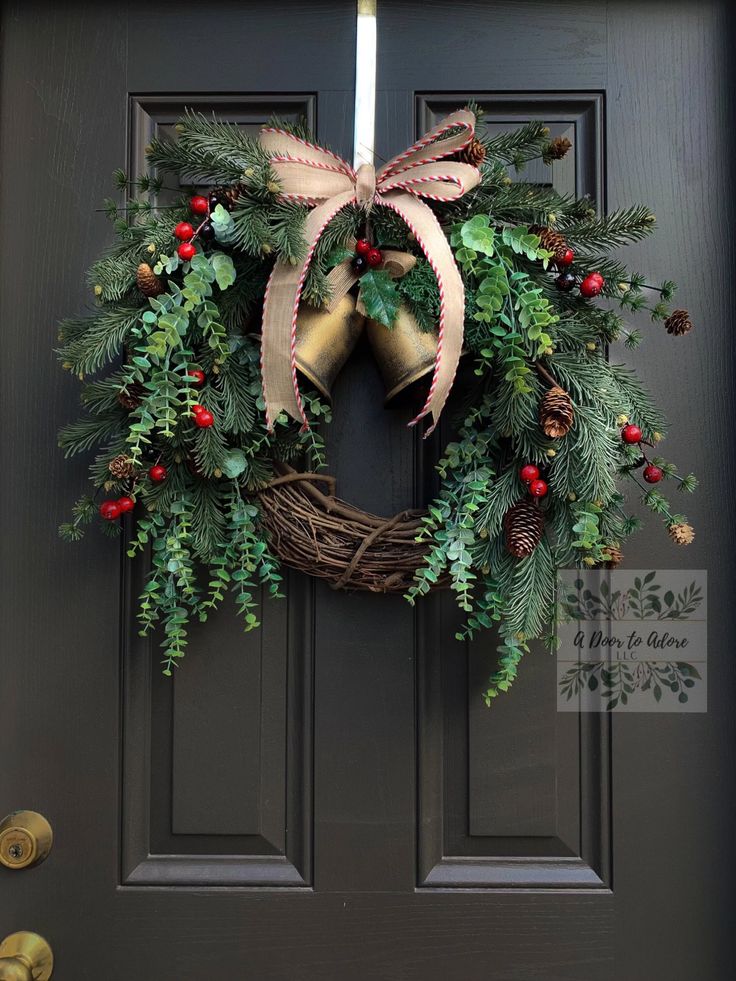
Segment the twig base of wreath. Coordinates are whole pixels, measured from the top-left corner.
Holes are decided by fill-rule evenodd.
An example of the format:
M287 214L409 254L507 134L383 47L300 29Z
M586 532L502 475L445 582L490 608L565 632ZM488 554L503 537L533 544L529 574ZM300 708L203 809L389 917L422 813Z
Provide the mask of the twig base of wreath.
M383 593L404 593L411 583L417 569L424 563L428 544L415 541L426 512L422 510L405 510L387 519L363 511L335 496L335 478L328 475L296 471L281 464L278 476L258 493L264 526L268 532L271 550L285 565L329 581L333 589L362 590Z

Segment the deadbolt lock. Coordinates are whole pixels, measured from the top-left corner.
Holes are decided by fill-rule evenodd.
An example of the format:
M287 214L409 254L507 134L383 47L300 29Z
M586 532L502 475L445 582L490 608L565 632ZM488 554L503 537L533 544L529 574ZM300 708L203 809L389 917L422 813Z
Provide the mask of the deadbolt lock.
M0 822L0 864L11 870L23 870L39 864L45 860L51 849L53 838L53 832L48 822L41 814L31 811L18 811L9 815Z

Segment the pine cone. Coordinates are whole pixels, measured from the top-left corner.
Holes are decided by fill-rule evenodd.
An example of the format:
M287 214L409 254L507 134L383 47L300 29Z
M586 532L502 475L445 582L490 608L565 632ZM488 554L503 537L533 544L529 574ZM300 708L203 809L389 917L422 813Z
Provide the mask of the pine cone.
M482 142L475 136L471 141L460 153L459 157L462 162L469 164L475 167L480 167L485 159L485 148Z
M674 523L668 527L668 532L672 540L679 545L688 545L692 543L695 536L695 532L693 527L687 523Z
M553 253L554 261L563 261L565 254L569 247L563 236L552 229L545 227L534 226L529 230L540 236L540 244L542 248Z
M681 336L687 333L693 329L693 325L688 312L685 310L674 310L670 316L665 320L664 325L668 333L675 336Z
M246 189L246 185L242 182L238 182L228 187L218 187L215 192L219 200L227 210L231 210Z
M544 526L544 518L541 510L534 502L527 500L521 500L512 506L506 513L504 517L504 526L507 550L517 558L524 558L530 556L540 541Z
M618 544L610 544L605 546L604 553L606 556L606 560L603 564L603 567L609 569L614 569L621 565L624 557L621 549Z
M136 282L139 290L146 296L157 296L165 292L165 287L162 281L153 271L152 267L147 263L143 262L139 264L136 275Z
M558 136L551 140L547 146L543 155L545 162L550 162L554 160L559 160L565 157L565 156L572 146L571 142L567 137Z
M547 391L540 404L539 415L541 426L546 436L553 439L564 437L572 427L574 419L574 412L572 402L568 393L557 385Z
M142 384L138 382L134 382L125 389L118 392L117 398L120 405L125 409L129 411L137 408L142 402L145 390Z
M118 479L126 479L132 476L136 470L132 460L124 453L118 455L111 460L108 465L108 469L111 475Z

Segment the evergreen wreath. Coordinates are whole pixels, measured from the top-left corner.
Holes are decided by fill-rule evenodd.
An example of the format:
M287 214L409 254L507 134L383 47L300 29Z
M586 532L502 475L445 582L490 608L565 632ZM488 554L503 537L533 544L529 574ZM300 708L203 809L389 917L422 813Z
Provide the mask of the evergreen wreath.
M477 187L456 201L430 203L449 240L465 286L464 349L476 364L472 389L465 390L455 435L437 464L441 490L425 511L379 520L335 499L319 425L330 421L330 407L314 390L301 393L309 428L299 427L282 412L271 431L265 421L259 357L259 317L272 265L303 259L306 206L284 199L267 150L237 127L190 112L178 123L176 140L157 139L146 149L152 172L132 180L120 170L114 180L126 203L104 202L119 241L92 266L87 279L97 302L91 314L60 323L62 365L83 380L83 417L60 430L60 445L68 455L95 450L90 472L94 493L80 498L59 534L76 541L95 518L109 535L121 533L120 515L135 510L127 555L150 551L151 565L138 614L142 635L163 627L164 674L169 675L185 653L189 620L205 620L231 591L247 631L257 626L258 591L281 595L280 560L348 588L401 589L411 604L437 586L450 586L466 618L459 639L496 625L500 635L499 660L484 696L487 703L513 683L520 660L535 637L554 645L556 572L566 566L613 567L622 559L621 544L640 524L628 510L618 481L631 482L677 544L690 544L695 532L655 486L665 479L690 493L697 483L656 453L666 428L663 417L630 368L608 359L609 345L637 348L642 335L624 322L626 313L644 310L676 337L692 327L687 311L669 309L675 283L652 286L621 263L615 250L652 233L655 217L641 205L598 217L589 199L576 200L545 186L510 180L509 172L534 159L558 160L571 146L537 121L498 136L475 137L457 156L481 170ZM436 276L407 225L389 208L372 207L366 244L366 209L348 205L332 219L318 242L301 299L316 309L330 299L329 270L352 256L365 313L390 329L401 304L407 307L423 330L436 331L440 302ZM317 513L322 544L341 556L335 567L303 550L297 514L302 505ZM369 261L369 250L402 249L417 260L409 272L395 280ZM302 127L273 122L307 141L312 138ZM183 183L167 190L166 174ZM159 203L173 189L173 204Z

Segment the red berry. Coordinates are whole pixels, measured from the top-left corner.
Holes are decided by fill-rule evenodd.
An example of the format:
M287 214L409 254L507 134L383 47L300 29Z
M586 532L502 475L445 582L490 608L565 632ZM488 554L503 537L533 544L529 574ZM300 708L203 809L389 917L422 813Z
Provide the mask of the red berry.
M367 256L367 255L373 248L370 242L366 239L361 239L357 241L355 249L357 255Z
M650 483L657 483L663 479L664 474L662 469L655 465L650 464L644 468L643 473L644 480Z
M535 465L527 464L520 468L519 476L523 483L528 483L539 478L540 471Z
M584 278L580 285L580 294L588 299L596 296L602 291L605 282L600 273L594 272Z
M547 482L541 479L534 479L529 484L528 488L531 495L535 497L542 497L546 495L548 491L548 487Z
M123 512L128 512L133 510L135 506L135 502L133 498L127 495L121 497L116 501L122 513Z
M633 424L629 424L622 429L621 434L623 441L629 444L636 444L640 442L642 438L642 430L637 426Z
M559 267L566 267L571 265L574 261L575 256L574 252L571 248L567 248L561 257L556 258L556 265Z
M210 428L214 423L214 415L203 407L199 412L195 413L194 421L196 426L200 428Z
M205 410L206 412L205 407L199 404L194 404L191 410L194 415L197 415Z
M112 521L118 518L121 513L121 508L118 502L113 500L109 500L101 503L99 507L99 514L103 519Z
M187 241L191 239L194 234L194 227L188 222L179 222L174 229L174 236L182 241Z
M206 377L204 372L199 369L189 369L187 372L188 377L191 385L198 387L204 384Z
M152 466L148 472L150 479L154 482L161 482L165 480L167 476L167 469L161 464Z
M206 215L209 211L209 204L207 198L202 196L193 196L190 201L190 207L193 213L200 215Z
M177 251L180 258L185 261L191 260L196 253L196 248L191 242L184 242L178 247Z
M382 261L382 254L378 248L371 248L365 257L368 265L371 267L376 267L380 265Z

